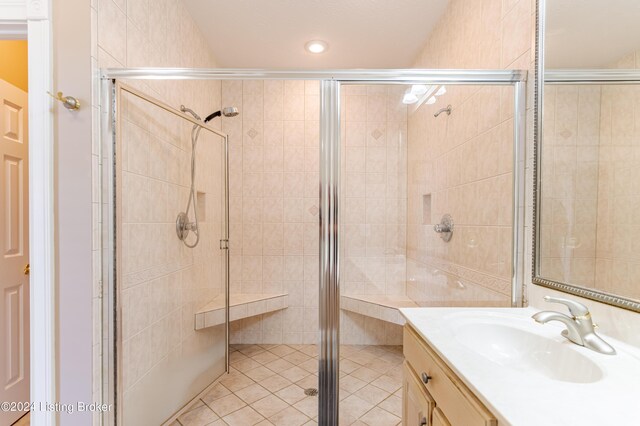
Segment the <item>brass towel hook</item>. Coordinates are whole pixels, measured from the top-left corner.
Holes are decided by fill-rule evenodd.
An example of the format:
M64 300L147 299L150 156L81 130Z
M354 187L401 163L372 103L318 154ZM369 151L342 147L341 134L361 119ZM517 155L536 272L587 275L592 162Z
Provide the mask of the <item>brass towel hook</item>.
M61 102L66 109L71 110L80 110L80 104L79 100L74 97L70 96L64 96L62 92L59 92L55 95L49 92L46 92L55 99Z

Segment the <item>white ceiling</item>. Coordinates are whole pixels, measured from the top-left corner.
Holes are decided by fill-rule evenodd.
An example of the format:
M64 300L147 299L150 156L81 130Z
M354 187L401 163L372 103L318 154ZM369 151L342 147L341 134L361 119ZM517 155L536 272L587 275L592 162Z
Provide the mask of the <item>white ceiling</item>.
M234 68L396 68L407 67L411 65L446 7L448 0L185 0L187 8L204 34L220 67ZM305 43L313 39L320 39L328 42L329 48L325 53L318 55L307 53L304 48Z
M554 0L547 3L545 42L545 64L547 68L596 68L607 67L626 55L640 48L640 0Z

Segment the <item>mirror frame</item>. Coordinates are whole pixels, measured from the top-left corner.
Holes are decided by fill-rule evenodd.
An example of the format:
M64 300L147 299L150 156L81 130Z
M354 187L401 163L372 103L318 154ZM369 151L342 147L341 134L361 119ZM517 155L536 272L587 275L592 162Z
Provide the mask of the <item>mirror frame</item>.
M532 283L541 286L606 304L640 313L640 301L578 285L565 283L544 278L538 276L539 267L540 213L540 193L541 159L543 127L542 123L545 76L544 59L545 24L546 0L536 0L535 69L534 126L533 190L533 228L532 243L533 247L532 272ZM630 83L629 74L622 71L603 71L589 72L590 75L598 74L597 82L620 84ZM579 82L581 73L578 69L567 73L566 83ZM633 79L635 84L639 84L638 80ZM582 80L586 80L583 75Z

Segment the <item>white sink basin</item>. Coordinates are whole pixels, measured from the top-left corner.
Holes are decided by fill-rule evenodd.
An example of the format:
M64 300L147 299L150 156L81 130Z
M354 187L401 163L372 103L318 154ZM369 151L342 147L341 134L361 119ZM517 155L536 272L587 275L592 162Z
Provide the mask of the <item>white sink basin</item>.
M600 336L617 350L616 356L601 354L570 342L560 334L564 326L558 323L537 324L531 317L537 310L530 308L402 308L401 312L407 321L498 418L498 424L524 426L555 425L575 425L629 424L629 419L637 418L638 384L640 380L640 350L604 335Z
M577 383L591 383L600 380L603 376L603 372L594 362L563 342L559 342L539 335L515 326L489 322L471 323L461 324L454 328L454 336L462 345L491 361L503 366L523 372L535 372L554 380Z

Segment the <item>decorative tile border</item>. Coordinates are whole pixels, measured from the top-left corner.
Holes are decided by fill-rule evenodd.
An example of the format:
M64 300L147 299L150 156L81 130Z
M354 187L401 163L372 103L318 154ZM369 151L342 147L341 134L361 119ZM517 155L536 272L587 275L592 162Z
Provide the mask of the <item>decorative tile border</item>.
M429 256L423 264L429 267L434 267L443 271L443 272L458 276L463 280L466 280L478 285L505 295L510 296L511 292L511 283L507 280L503 279L480 272L464 267L460 265L442 261Z

